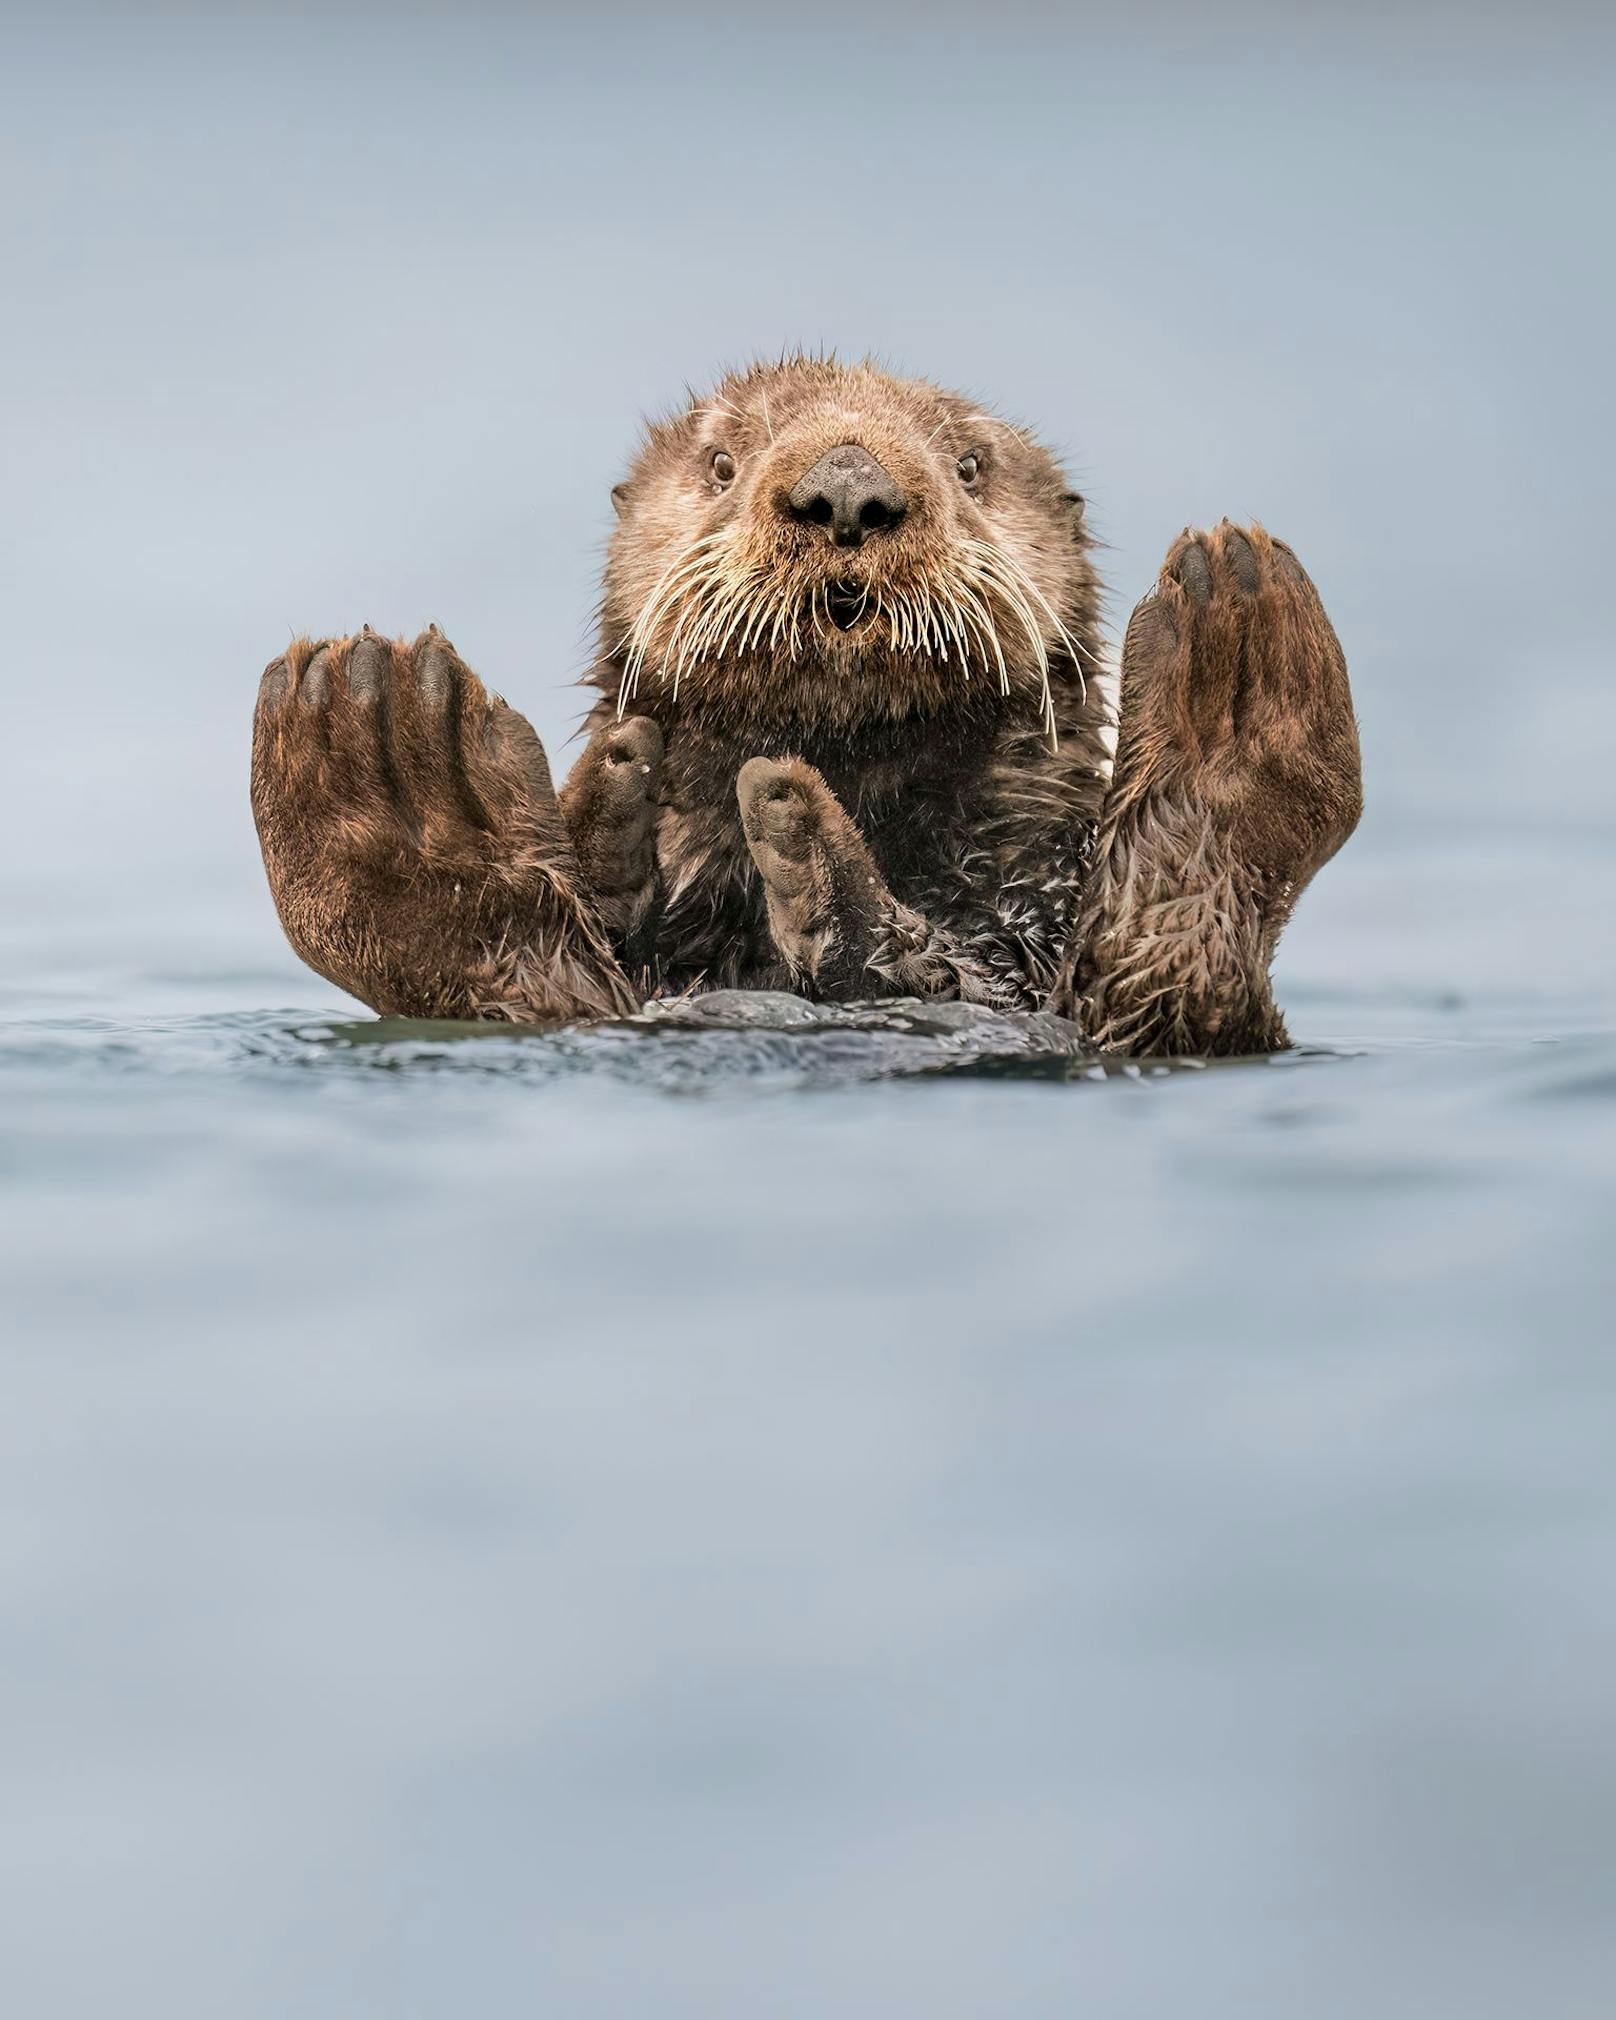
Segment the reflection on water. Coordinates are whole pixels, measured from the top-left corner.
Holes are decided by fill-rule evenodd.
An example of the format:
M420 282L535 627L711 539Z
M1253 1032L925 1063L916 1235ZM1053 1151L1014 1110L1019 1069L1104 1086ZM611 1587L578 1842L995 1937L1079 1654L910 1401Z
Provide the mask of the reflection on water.
M1286 993L1307 1050L1283 1060L1168 1073L1096 1068L1055 1029L928 1011L522 1035L359 1021L313 982L147 951L116 979L20 960L0 1028L6 1408L0 1415L0 1701L7 2010L21 2014L745 2016L1590 2015L1616 1979L1616 1467L1610 1341L1616 1034L1588 991L1515 993L1491 973L1491 938L1473 961L1313 963Z

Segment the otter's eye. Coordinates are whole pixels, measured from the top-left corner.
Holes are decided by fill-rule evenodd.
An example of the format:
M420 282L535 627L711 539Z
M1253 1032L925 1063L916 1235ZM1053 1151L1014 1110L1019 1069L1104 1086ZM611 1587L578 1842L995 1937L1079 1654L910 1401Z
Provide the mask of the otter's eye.
M959 477L966 486L974 485L980 473L980 459L974 454L967 454L959 459L957 467Z
M721 486L727 485L732 482L736 474L736 465L732 455L721 450L714 453L710 462L710 472L715 483Z

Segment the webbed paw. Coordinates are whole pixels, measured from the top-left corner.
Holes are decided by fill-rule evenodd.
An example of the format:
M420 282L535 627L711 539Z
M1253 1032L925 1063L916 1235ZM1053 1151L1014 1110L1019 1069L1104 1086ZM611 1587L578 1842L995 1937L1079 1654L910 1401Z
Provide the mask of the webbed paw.
M317 970L385 1014L541 1018L620 1013L637 1002L580 890L578 867L538 738L524 718L486 690L435 627L408 645L365 630L356 637L296 642L262 676L254 724L251 797L272 892L292 946Z
M1362 804L1358 742L1344 655L1312 582L1291 548L1256 525L1244 530L1226 520L1208 532L1186 531L1171 547L1156 585L1132 614L1124 646L1116 798L1119 808L1150 793L1190 794L1216 811L1233 847L1283 908L1354 829Z

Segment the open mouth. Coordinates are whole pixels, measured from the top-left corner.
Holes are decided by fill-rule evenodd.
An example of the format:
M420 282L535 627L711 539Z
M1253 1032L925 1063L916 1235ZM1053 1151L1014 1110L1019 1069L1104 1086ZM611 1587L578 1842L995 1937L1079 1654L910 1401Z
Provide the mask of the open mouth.
M833 624L844 633L850 631L865 617L871 606L868 587L846 580L833 584L827 593L827 605Z

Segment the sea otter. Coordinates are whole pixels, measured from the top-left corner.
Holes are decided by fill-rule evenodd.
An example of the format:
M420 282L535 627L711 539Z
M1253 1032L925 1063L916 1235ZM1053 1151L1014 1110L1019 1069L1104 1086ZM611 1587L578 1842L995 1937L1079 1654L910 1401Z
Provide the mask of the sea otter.
M264 672L255 719L251 794L271 887L292 946L317 970L382 1013L529 1022L627 1015L650 995L710 987L784 987L830 999L924 994L1064 1013L1100 1048L1147 1054L1272 1051L1288 1041L1267 980L1274 945L1300 891L1357 824L1361 803L1358 744L1343 654L1312 583L1289 547L1255 526L1183 533L1126 629L1118 688L1103 676L1099 589L1083 501L1031 434L928 382L827 359L794 358L736 373L649 432L615 502L587 743L558 796L533 729L468 670L435 627L409 645L373 633L294 645Z

